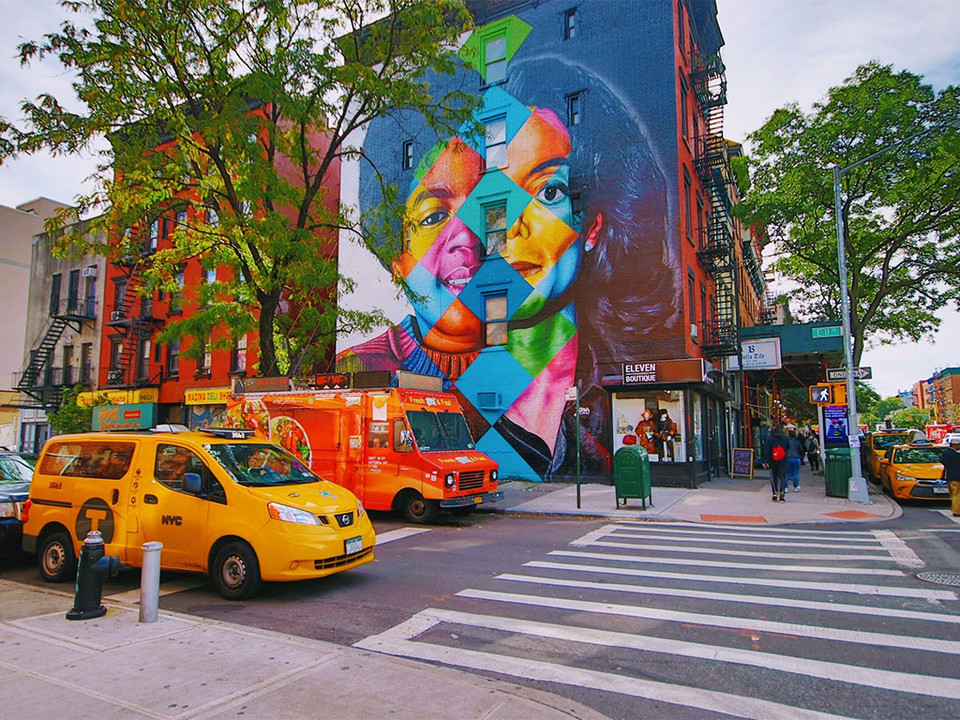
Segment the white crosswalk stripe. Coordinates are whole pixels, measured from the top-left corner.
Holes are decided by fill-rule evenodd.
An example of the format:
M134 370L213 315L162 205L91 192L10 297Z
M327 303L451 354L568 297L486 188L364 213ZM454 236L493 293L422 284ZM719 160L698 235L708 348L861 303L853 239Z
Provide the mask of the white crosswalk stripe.
M862 710L857 697L895 717L914 716L919 706L938 716L960 716L960 616L940 604L958 600L956 592L927 585L889 563L912 569L923 566L920 558L893 532L706 526L694 524L626 521L604 526L541 558L524 563L520 571L495 575L489 587L463 588L444 608L429 608L390 630L357 643L360 648L529 680L622 694L639 702L667 703L737 717L780 718L859 716ZM725 681L732 676L719 667L738 668L745 674L740 686ZM802 693L798 677L815 689ZM840 695L831 691L839 685L849 689Z

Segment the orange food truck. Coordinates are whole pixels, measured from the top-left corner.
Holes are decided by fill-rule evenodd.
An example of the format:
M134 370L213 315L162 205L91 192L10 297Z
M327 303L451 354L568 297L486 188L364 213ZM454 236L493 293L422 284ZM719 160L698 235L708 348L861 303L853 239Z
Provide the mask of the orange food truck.
M455 394L402 388L375 389L309 390L232 395L227 402L228 425L254 430L257 436L267 438L301 458L315 473L352 491L369 510L399 510L410 522L427 523L434 521L440 509L466 515L478 506L502 499L502 493L497 490L498 464L476 449Z

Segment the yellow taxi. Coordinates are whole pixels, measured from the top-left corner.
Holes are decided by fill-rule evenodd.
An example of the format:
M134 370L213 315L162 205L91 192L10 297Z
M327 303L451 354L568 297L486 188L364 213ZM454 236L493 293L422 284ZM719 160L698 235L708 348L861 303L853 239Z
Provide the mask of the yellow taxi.
M147 432L96 432L52 437L46 444L37 463L24 516L23 549L36 554L41 577L50 582L74 580L78 552L89 530L100 530L107 555L119 557L122 564L140 567L144 542L161 541L161 568L208 573L220 594L227 599L244 599L257 593L262 581L288 581L321 577L369 563L374 559L375 532L362 505L350 491L320 478L289 452L266 441L249 438L246 431L229 430L189 431L183 426L163 426Z
M920 431L903 429L878 430L867 434L862 445L862 468L867 477L875 482L881 483L881 461L886 455L888 450L896 445L909 443L923 436Z
M885 455L879 462L881 486L896 499L918 499L937 500L949 498L948 484L942 479L943 467L940 459L945 446L932 444L928 442L917 441L911 444L899 444L888 448Z

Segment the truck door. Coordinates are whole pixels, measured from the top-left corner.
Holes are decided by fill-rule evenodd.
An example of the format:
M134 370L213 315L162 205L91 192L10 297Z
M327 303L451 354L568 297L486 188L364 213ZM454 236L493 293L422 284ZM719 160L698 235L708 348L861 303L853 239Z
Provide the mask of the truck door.
M201 571L205 569L208 544L208 516L210 504L218 494L207 492L203 497L188 493L184 486L185 473L196 473L200 475L205 488L216 482L203 460L190 449L173 443L158 443L153 464L147 458L144 466L152 471L152 476L143 478L140 508L140 542L158 541L162 543L161 562L163 567Z

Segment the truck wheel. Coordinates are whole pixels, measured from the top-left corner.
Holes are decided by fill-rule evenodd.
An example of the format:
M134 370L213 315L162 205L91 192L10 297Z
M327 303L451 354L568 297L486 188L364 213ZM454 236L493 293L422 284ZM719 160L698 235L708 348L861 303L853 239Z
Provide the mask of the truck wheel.
M400 501L400 510L404 517L410 522L420 524L428 524L434 522L437 516L439 510L439 506L438 502L424 499L420 493L409 489L402 497Z
M217 553L210 571L211 577L215 586L223 598L230 600L239 600L251 597L260 589L261 580L258 560L255 553L250 546L243 542L230 542L222 547Z
M52 583L65 582L76 578L77 562L70 536L64 532L54 532L44 537L38 551L38 565L41 575L45 581Z

